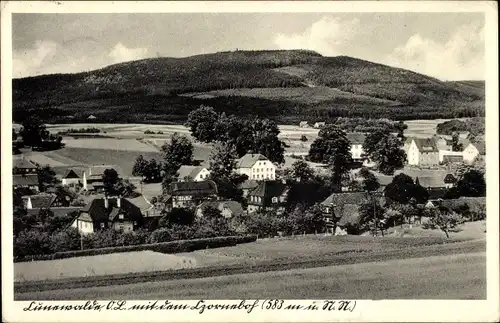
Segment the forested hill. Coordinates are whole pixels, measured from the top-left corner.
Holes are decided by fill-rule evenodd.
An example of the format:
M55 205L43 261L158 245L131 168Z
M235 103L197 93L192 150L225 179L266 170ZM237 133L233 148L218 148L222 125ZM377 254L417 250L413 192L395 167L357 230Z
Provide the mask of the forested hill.
M484 83L467 81L459 82L445 82L406 70L387 66L345 56L325 57L315 52L302 50L283 50L279 51L242 51L224 52L180 58L152 58L113 65L97 70L83 73L46 75L13 80L14 121L21 121L30 112L38 115L47 122L71 122L84 121L91 113L101 122L183 122L189 112L203 104L212 106L217 110L244 116L254 115L271 117L277 121L285 123L301 120L326 120L340 116L347 117L382 117L396 119L421 119L463 117L484 115Z

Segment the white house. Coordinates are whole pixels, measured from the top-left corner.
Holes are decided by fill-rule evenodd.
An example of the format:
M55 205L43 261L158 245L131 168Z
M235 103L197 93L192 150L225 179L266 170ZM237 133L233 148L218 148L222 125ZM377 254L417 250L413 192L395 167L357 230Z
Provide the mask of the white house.
M301 121L299 124L300 127L309 127L309 125L307 121Z
M324 126L325 126L325 122L317 122L314 124L314 128L320 128Z
M350 142L351 146L350 152L351 150L352 159L355 161L361 161L363 158L363 152L364 154L363 147L364 141L366 137L364 134L360 133L349 133L348 132L347 137Z
M261 154L247 154L237 160L236 172L240 174L244 174L248 176L248 179L255 180L275 180L276 167L268 158Z
M471 143L464 149L463 154L463 161L468 164L473 164L476 159L482 155L485 155L485 144L483 143Z
M439 164L439 151L437 148L435 141L431 138L412 138L408 146L407 155L407 160L409 165L422 166L434 166Z
M187 178L191 181L202 181L207 180L210 174L210 171L206 168L202 166L196 166L182 165L177 172L178 174L178 181L183 182L181 181L186 181Z

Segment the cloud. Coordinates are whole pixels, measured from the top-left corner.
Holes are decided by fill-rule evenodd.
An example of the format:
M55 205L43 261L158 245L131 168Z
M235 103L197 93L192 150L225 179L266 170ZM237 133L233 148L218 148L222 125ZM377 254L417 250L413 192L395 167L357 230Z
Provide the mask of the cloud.
M353 37L358 34L360 22L358 19L343 19L336 17L325 17L313 23L308 29L301 33L289 35L283 34L277 34L274 39L274 43L281 49L307 49L314 50L324 55L331 56L342 55L343 52L350 43Z
M44 40L40 41L35 41L34 47L13 52L13 78L28 76L30 75L43 73L44 67L48 61L51 61L57 53L58 47L56 43L48 40Z
M440 43L436 41L418 34L411 36L404 45L396 48L388 56L384 63L390 65L408 69L445 80L484 80L485 62L484 26L477 24L461 25L446 42Z
M107 55L112 59L113 63L118 63L135 60L145 58L147 57L147 48L128 48L121 43L117 43L114 47Z

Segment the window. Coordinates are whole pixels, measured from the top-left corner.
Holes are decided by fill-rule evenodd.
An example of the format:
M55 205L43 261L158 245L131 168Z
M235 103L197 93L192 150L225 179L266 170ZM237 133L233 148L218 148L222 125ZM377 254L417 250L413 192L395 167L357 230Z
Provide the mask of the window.
M124 219L124 215L123 214L119 214L119 219L122 220Z
M134 225L137 225L137 221L134 221Z
M278 198L277 197L273 197L272 199L272 203L278 203Z

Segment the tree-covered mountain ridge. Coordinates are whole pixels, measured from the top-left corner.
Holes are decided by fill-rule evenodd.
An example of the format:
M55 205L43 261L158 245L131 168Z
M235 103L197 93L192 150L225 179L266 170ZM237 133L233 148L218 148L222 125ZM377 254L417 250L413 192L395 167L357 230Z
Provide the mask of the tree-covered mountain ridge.
M111 121L183 121L188 113L202 104L214 106L218 110L241 115L265 115L283 122L305 119L327 119L341 116L384 117L396 119L410 119L479 116L484 115L484 82L446 82L414 72L346 56L327 57L309 50L267 50L263 51L237 51L198 55L182 58L150 58L111 65L97 70L72 74L57 74L23 78L13 80L14 119L20 119L28 109L46 119L80 119L89 114Z

